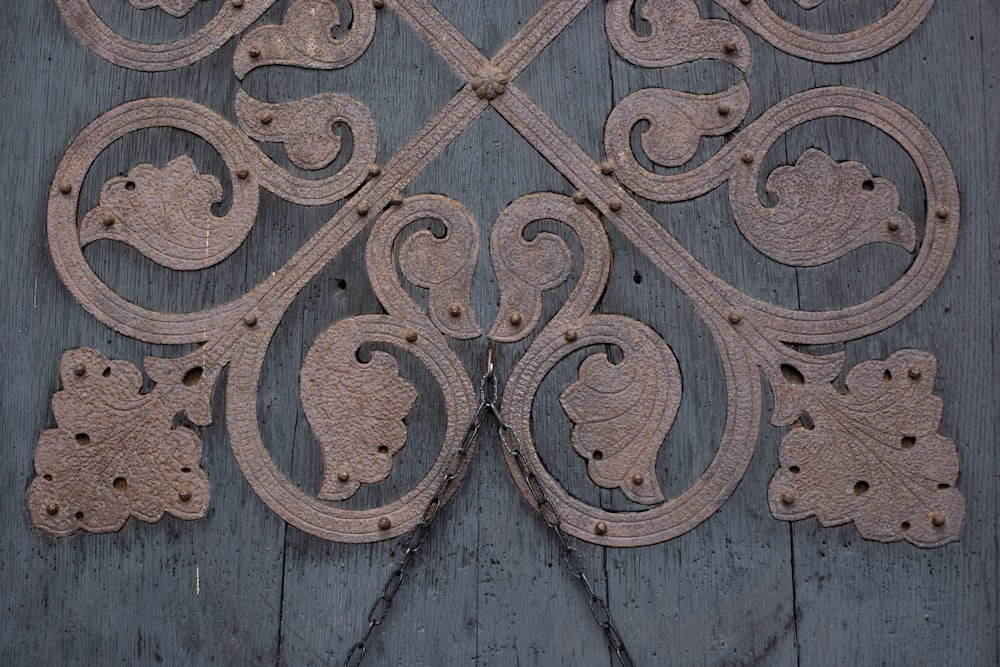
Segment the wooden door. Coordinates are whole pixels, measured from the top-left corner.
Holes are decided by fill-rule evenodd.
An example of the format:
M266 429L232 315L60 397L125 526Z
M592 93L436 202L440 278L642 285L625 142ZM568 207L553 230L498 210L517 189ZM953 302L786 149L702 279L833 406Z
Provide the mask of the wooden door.
M408 536L453 460L461 474L408 566L387 616L367 641L367 664L619 665L544 521L489 415L469 456L451 457L474 415L491 337L502 409L637 664L997 664L996 402L999 248L990 230L996 199L998 12L980 0L656 0L463 2L458 0L53 0L9 5L3 51L5 221L3 351L7 465L2 466L0 664L338 665L366 628L369 608L404 557Z

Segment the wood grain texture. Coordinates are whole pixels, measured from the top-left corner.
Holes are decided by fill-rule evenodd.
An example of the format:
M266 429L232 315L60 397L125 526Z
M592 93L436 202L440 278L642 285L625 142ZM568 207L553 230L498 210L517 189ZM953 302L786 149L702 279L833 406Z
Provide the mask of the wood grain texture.
M1000 246L991 232L998 204L1000 130L991 113L998 103L1000 17L988 0L938 2L923 25L898 47L876 58L848 65L818 65L785 55L751 34L751 120L784 97L818 85L855 85L892 97L927 122L952 159L962 194L963 220L954 261L938 291L915 314L880 334L846 344L847 366L914 346L939 358L936 392L946 403L940 431L958 444L968 514L960 542L935 550L865 542L850 525L826 530L812 520L789 524L772 519L765 496L783 431L766 425L744 482L719 512L692 532L665 544L629 550L578 545L639 664L998 664L997 395L992 380L1000 371L994 335L1000 328ZM88 346L138 365L145 354L177 355L185 350L145 345L111 332L80 308L56 277L44 236L45 199L56 163L74 137L99 114L130 99L170 95L192 99L234 121L233 41L199 64L156 75L116 69L73 39L52 2L11 4L0 75L7 113L0 135L10 158L0 166L4 184L2 356L6 378L0 400L7 463L0 470L0 665L176 664L317 665L337 663L364 628L366 611L399 554L399 539L365 546L327 543L285 525L253 494L233 461L224 422L222 391L213 400L215 423L201 431L213 499L204 521L130 522L121 533L54 540L30 528L24 502L37 434L54 424L49 401L58 384L58 357L66 348ZM469 475L438 521L370 648L371 664L614 665L582 594L562 568L554 538L516 491L492 431L483 433ZM657 464L668 498L688 487L707 464L722 433L726 394L718 352L683 296L625 239L614 232L612 281L598 310L641 318L670 343L681 367L685 397ZM867 246L827 266L798 270L768 261L738 233L721 189L691 203L642 205L709 269L749 294L782 306L821 309L858 302L885 287L909 265L909 255L896 246ZM668 86L699 94L724 90L741 79L739 71L718 61L650 71L631 66L613 52L603 32L604 3L595 2L516 81L596 161L603 159L603 124L614 103L643 86ZM260 67L242 85L256 99L286 102L325 91L353 96L370 108L379 129L379 160L386 161L460 86L460 81L400 19L383 11L371 48L353 67L330 72ZM363 234L305 288L286 314L267 354L257 403L263 437L279 467L303 488L318 493L322 460L299 403L298 372L311 344L330 324L353 314L381 312L366 278ZM147 307L177 312L232 299L282 265L338 208L292 206L264 194L258 220L244 245L218 266L185 275L165 270L118 244L98 242L86 252L99 274L121 293ZM509 202L535 191L573 192L567 182L494 112L488 111L413 183L405 194L440 193L462 202L479 222L484 249L475 274L473 305L485 330L497 312L498 294L486 250L490 225ZM855 122L823 120L792 131L767 155L764 174L815 146L837 159L858 159L899 186L904 211L919 220L924 196L915 170L896 144ZM609 509L629 509L625 496L594 487L569 443L570 423L557 402L584 355L562 361L543 383L534 411L536 441L545 464L575 496ZM389 479L358 492L352 507L371 507L399 497L429 469L442 435L440 393L416 359L400 356L401 373L419 391L406 444ZM222 163L203 142L181 132L149 131L126 137L104 153L85 184L84 199L93 203L104 180L142 162L160 163L190 151L201 171L224 177ZM543 5L542 0L435 0L434 5L489 56ZM125 34L146 39L176 37L206 22L222 1L199 2L180 22L112 0L92 0L100 15ZM808 12L775 0L776 12L817 30L850 30L876 16L893 2L828 2ZM557 310L579 272L578 242L563 230L542 222L539 228L564 234L577 259L570 283L546 296L543 321ZM472 375L480 370L484 342L452 342ZM499 348L501 378L525 348L523 343ZM288 2L280 1L260 22L278 22ZM723 18L725 12L699 0L704 15ZM701 160L725 139L703 144Z

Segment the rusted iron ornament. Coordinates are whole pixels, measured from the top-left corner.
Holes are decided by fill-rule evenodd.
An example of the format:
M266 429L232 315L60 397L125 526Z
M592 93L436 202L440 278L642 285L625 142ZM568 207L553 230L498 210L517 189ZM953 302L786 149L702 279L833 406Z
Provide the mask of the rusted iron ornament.
M840 343L883 330L913 312L939 284L954 252L960 214L956 180L943 148L920 119L891 100L861 89L835 86L796 93L747 123L750 92L745 82L708 96L650 87L625 96L606 119L604 156L589 156L515 85L516 76L590 4L590 0L551 0L490 60L425 0L351 0L352 27L338 40L329 31L341 21L331 0L294 0L279 25L260 25L243 34L232 63L237 78L272 63L320 69L345 67L362 55L373 38L379 10L396 12L465 80L463 87L384 165L376 166L376 127L367 109L349 97L330 93L284 104L256 100L241 90L235 100L238 128L204 107L182 99L140 99L110 110L87 126L67 150L50 188L47 233L55 266L67 287L88 311L118 332L153 344L202 344L181 359L146 358L145 371L156 386L144 394L140 369L89 349L68 350L61 362L62 389L52 397L57 427L40 434L27 504L33 525L53 535L119 530L130 516L153 522L165 511L188 520L205 515L210 495L196 430L176 425L178 414L197 426L212 421L208 397L228 365L227 419L234 455L256 494L283 519L320 538L349 542L383 540L416 526L477 408L476 389L447 340L482 336L471 304L472 272L481 248L476 221L459 202L437 195L400 196L417 175L487 109L493 108L565 177L575 194L536 193L515 200L494 223L488 244L501 291L500 314L486 335L500 344L534 337L511 371L502 396L504 418L524 437L524 450L566 532L599 545L644 546L685 534L715 512L735 490L755 449L761 417L761 372L775 397L772 424L789 427L768 492L773 516L790 521L814 516L826 526L853 522L862 537L931 547L958 539L964 514L955 444L938 432L942 403L933 393L937 360L926 352L907 350L851 368L843 390L835 386L844 355L812 356L791 345ZM724 368L728 402L725 428L713 459L696 483L676 497L665 498L657 477L657 456L682 401L681 373L671 347L649 326L628 317L595 313L609 276L611 248L604 224L616 228L680 289L710 332ZM916 254L910 267L885 291L860 304L827 312L791 310L753 299L709 272L636 201L678 202L700 196L727 183L734 222L754 248L778 263L811 267L837 259L867 243L892 243ZM268 453L257 424L256 399L263 358L280 319L302 287L369 224L365 266L385 314L352 316L333 325L316 340L301 369L301 401L323 453L322 488L314 497L286 478ZM113 292L87 264L82 249L96 239L113 239L174 270L194 270L217 264L242 244L255 220L261 188L295 204L345 204L281 269L239 299L196 313L160 313L144 309ZM605 18L608 39L621 58L641 67L665 67L702 59L722 60L746 72L751 63L750 43L736 22L702 18L693 0L647 0L641 11L652 33L634 32L634 0L608 0ZM857 162L839 162L815 148L765 176L776 205L764 206L756 195L763 157L781 136L802 123L830 116L854 118L879 129L910 154L927 194L922 231L900 208L896 186ZM390 474L416 394L388 351L359 362L357 349L374 342L419 359L441 387L448 421L439 456L422 480L398 500L376 509L350 510L339 502ZM566 355L602 343L623 352L618 364L594 352L559 399L574 426L571 444L594 483L649 508L612 513L572 497L546 470L533 444L530 413L543 378ZM231 0L197 33L167 45L134 43L108 29L85 0L56 0L69 27L83 43L114 64L159 71L194 63L251 26L275 0ZM843 35L814 34L781 20L762 0L716 0L735 20L786 53L822 62L846 62L881 54L918 28L933 0L901 0L876 23ZM214 146L232 175L232 205L223 217L212 213L223 187L182 154L161 167L143 163L104 184L96 207L81 213L78 193L89 169L104 149L128 132L166 126L192 132ZM566 281L573 261L568 244L550 232L525 239L525 227L538 220L555 221L579 237L583 270L564 306L547 322L541 322L541 295ZM334 174L318 180L295 176L272 162L255 142L281 142L294 165L310 171L330 166L341 150L334 123L346 125L354 136L351 158ZM732 136L712 158L689 170L663 175L646 170L633 152L630 136L642 121L641 150L657 165L680 168L691 161L703 136ZM183 16L196 0L130 0L133 6ZM401 234L414 220L440 220L447 234ZM396 275L397 262L404 279L427 290L426 310L412 300ZM515 473L513 480L532 503L527 483ZM807 9L824 0L796 0Z

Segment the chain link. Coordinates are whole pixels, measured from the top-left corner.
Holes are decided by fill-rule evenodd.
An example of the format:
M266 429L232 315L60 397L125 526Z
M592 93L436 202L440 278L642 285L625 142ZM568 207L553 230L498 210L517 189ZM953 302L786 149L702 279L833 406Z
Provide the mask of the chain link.
M540 515L557 537L562 558L570 575L580 583L588 596L589 607L595 619L605 633L609 646L624 667L635 667L635 663L624 643L624 639L614 622L607 603L594 589L586 575L586 568L582 557L561 528L561 521L555 508L549 500L536 474L525 456L521 440L516 431L501 415L498 405L495 401L487 404L497 422L500 441L505 450L514 460L536 505Z
M624 667L636 666L613 619L606 601L594 589L585 572L585 564L582 557L561 528L561 520L524 453L521 440L514 428L502 417L499 407L499 382L494 370L493 347L488 350L486 370L480 382L479 405L472 421L460 445L453 453L443 477L417 525L409 534L403 546L404 556L388 577L379 596L375 600L368 613L368 625L361 638L351 648L344 662L345 667L355 667L362 662L372 631L385 620L413 557L420 549L429 529L451 487L466 465L465 458L487 416L492 414L497 422L499 438L504 449L516 463L541 517L557 536L562 558L570 575L580 583L588 596L589 609L606 636L609 646Z
M372 604L367 617L368 625L361 637L351 648L344 661L345 667L355 667L361 664L366 652L367 644L374 629L384 621L390 610L395 596L401 587L405 574L415 555L420 549L429 531L430 524L436 516L453 485L466 465L465 457L475 440L479 430L489 413L488 407L482 396L479 407L460 445L452 454L443 477L417 524L408 535L402 547L404 554L398 565L391 572L384 585L381 592Z

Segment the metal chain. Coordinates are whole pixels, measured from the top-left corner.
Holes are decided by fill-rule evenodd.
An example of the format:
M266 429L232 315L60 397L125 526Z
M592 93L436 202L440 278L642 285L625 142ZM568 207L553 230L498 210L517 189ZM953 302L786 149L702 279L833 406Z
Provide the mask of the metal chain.
M594 589L585 572L585 564L582 557L561 528L561 520L524 453L521 440L516 431L501 415L495 395L492 401L487 402L487 406L493 414L498 424L498 431L501 444L515 462L521 474L542 518L557 536L561 555L568 571L582 586L588 596L589 607L593 616L605 633L609 646L624 667L635 667L635 663L624 643L624 640L614 621L607 603Z
M524 454L521 440L513 427L502 417L499 407L499 382L494 370L494 351L491 346L487 351L486 370L480 382L480 401L474 417L460 445L453 453L443 478L418 523L409 534L403 547L405 555L387 579L380 594L375 600L368 613L368 625L361 638L351 648L344 662L345 667L357 667L364 658L368 641L375 627L383 622L389 612L413 556L421 547L429 528L450 488L465 465L465 457L487 416L492 414L497 421L499 438L503 447L516 463L544 521L556 533L562 557L570 574L580 582L588 596L589 609L606 635L609 646L624 667L636 666L612 617L607 603L594 589L585 573L585 564L582 557L561 529L561 521Z
M489 413L486 403L481 400L475 415L459 447L453 452L445 473L435 492L424 511L420 520L407 537L403 546L404 554L401 560L386 580L381 592L373 603L368 613L368 625L359 641L353 644L344 661L345 667L355 667L361 663L364 657L368 641L375 627L381 624L389 613L394 599L402 583L405 573L415 554L419 551L428 532L431 523L437 515L444 499L466 464L465 457L470 447L474 442L479 430Z

